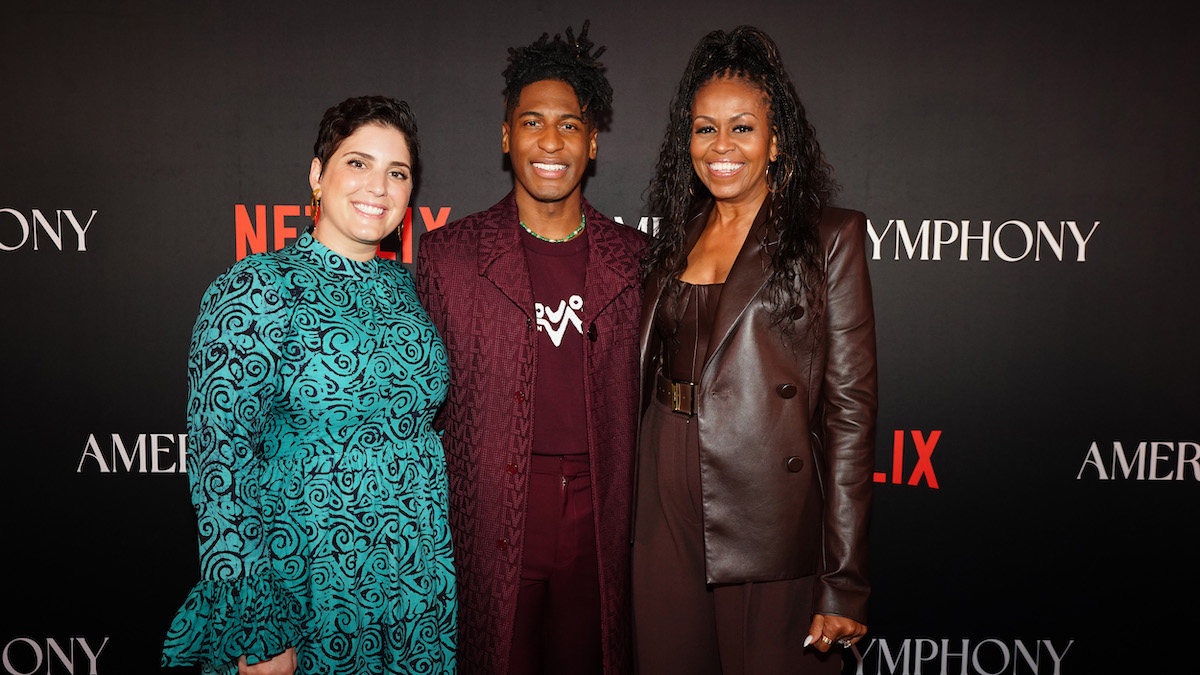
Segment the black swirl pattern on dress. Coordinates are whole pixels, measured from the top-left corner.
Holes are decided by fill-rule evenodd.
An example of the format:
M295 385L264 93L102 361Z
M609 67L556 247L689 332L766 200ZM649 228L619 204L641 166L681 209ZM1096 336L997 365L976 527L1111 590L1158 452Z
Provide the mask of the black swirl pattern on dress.
M244 258L214 282L205 295L193 333L188 370L189 479L198 528L202 578L177 613L164 646L163 665L203 664L205 672L234 673L241 654L254 663L296 646L299 673L451 673L455 671L456 596L448 522L446 473L440 442L431 421L447 390L446 354L438 336L416 298L412 280L400 264L378 259L363 263L340 257L306 234L286 250Z

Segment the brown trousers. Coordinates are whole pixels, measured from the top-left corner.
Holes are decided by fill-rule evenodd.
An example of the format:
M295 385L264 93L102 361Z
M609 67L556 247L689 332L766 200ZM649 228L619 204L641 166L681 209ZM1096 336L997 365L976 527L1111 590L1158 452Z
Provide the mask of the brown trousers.
M701 508L697 421L677 414L655 401L644 416L640 449L632 583L636 662L640 675L772 675L777 674L838 675L842 664L840 648L825 654L803 644L811 624L814 576L782 581L711 586L706 584Z

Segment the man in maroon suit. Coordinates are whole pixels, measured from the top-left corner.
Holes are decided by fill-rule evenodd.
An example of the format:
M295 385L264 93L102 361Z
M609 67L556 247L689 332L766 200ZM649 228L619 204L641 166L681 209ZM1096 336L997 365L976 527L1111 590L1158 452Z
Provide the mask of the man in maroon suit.
M419 242L418 281L420 295L446 345L451 373L450 392L442 414L459 593L459 666L461 673L626 673L631 671L628 586L631 485L636 432L638 324L642 298L638 267L645 243L643 234L607 219L581 197L581 181L590 160L596 158L598 125L610 114L612 91L592 50L586 23L577 39L571 32L509 51L501 148L511 159L515 189L495 206L424 235Z

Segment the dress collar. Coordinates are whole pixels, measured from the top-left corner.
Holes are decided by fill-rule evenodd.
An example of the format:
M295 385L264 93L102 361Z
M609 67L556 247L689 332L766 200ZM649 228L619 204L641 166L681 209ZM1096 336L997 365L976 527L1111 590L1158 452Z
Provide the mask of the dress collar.
M312 236L311 231L307 231L296 240L293 246L301 256L319 263L322 268L336 275L359 280L375 279L380 272L380 264L378 256L366 261L353 260L331 250Z

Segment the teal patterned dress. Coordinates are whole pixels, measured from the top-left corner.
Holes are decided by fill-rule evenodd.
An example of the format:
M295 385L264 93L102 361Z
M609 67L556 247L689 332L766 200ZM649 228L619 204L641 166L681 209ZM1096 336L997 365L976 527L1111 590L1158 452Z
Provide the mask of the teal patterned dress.
M164 646L163 665L202 664L204 673L235 673L239 655L253 664L295 646L299 674L451 673L455 670L456 594L447 511L447 481L441 443L431 421L449 386L444 347L416 296L413 281L400 264L379 258L363 263L339 256L306 233L288 249L244 258L214 282L205 294L192 337L188 373L189 480L198 526L201 578L175 617Z

